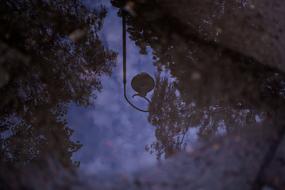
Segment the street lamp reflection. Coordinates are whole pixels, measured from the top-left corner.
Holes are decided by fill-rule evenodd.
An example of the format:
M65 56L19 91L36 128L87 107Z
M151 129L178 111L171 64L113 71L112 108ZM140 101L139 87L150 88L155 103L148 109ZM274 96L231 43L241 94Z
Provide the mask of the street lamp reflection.
M148 93L154 89L155 84L154 80L148 73L144 72L141 73L132 78L131 84L132 88L137 92L131 97L140 97L147 101L150 104L150 100L146 97ZM128 98L127 95L127 91L126 87L127 81L126 75L127 69L126 64L127 66L126 53L127 55L126 46L126 12L123 10L121 10L122 16L122 22L123 28L122 26L123 32L122 30L123 36L123 74L124 92L124 96L127 102L135 109L142 112L149 112L149 110L147 109L142 109L133 104Z

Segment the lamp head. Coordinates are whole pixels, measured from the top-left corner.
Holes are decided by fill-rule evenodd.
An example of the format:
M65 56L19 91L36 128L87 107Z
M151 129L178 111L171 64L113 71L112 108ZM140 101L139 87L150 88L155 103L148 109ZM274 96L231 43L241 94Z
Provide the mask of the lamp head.
M137 92L139 96L145 97L147 94L149 92L154 89L155 84L154 79L147 73L143 72L137 75L132 79L131 84L132 88Z

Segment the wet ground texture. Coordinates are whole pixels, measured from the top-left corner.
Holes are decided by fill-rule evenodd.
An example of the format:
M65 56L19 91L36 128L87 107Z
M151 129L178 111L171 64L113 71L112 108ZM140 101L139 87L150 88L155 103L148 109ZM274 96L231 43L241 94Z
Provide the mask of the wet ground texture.
M285 2L278 0L273 1L263 0L137 0L131 1L121 0L103 1L95 0L55 1L43 0L7 0L0 3L0 189L40 189L161 190L243 189L278 190L285 189L285 22Z

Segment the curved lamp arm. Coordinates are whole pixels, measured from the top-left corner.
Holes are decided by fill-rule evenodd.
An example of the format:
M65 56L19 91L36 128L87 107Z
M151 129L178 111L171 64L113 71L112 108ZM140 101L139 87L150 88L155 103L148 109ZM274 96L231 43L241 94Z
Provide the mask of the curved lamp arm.
M124 92L124 97L129 104L135 109L142 112L149 112L149 110L144 110L140 108L135 105L128 99L126 91L126 85L127 81L126 76L126 19L124 10L122 10L122 21L123 29L122 33L123 37L123 76ZM149 102L149 100L145 97L143 97L143 98Z

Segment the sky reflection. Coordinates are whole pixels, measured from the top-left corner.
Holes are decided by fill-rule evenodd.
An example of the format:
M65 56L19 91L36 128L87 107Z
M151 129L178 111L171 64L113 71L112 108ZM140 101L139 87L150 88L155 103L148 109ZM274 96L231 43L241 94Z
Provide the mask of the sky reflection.
M81 163L80 168L88 173L109 172L128 172L156 163L155 156L145 151L145 146L151 143L155 140L154 133L154 127L150 125L147 119L148 115L137 111L130 107L123 98L122 67L122 31L121 18L117 16L117 9L113 8L110 3L105 2L108 12L107 16L104 21L104 25L102 30L100 36L105 46L118 53L117 60L118 64L114 69L111 76L102 76L102 92L98 93L96 99L94 99L94 106L87 108L82 108L71 104L68 114L68 126L74 130L73 140L79 140L84 146L73 155L74 160L80 160ZM152 63L152 56L150 48L147 55L141 55L133 42L127 37L127 62L128 96L131 97L134 93L130 86L131 78L142 71L154 75L155 69ZM142 107L148 106L144 103L134 101Z

